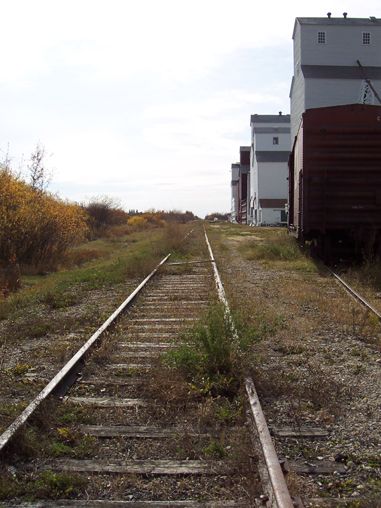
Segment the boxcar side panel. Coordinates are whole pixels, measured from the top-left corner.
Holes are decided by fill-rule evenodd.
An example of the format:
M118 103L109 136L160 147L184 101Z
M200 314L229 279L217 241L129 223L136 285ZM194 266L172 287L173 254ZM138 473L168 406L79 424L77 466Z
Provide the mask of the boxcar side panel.
M289 226L296 234L299 238L301 232L303 211L302 203L303 199L302 191L303 183L303 120L302 122L297 136L295 139L293 150L290 157L289 168Z
M381 231L381 106L355 105L313 109L304 112L302 129L299 133L303 142L295 142L294 169L294 221L298 222L296 217L298 189L302 187L298 231L306 239L329 233L344 231L355 234L362 230L374 230Z

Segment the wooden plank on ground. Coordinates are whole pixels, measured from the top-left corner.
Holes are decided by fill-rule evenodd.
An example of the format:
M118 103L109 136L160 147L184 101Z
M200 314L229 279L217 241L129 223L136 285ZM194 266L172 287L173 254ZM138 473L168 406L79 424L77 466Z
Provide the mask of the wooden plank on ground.
M129 335L130 337L139 338L149 338L153 340L153 341L159 339L171 339L175 338L177 334L176 331L159 332L155 330L150 332L133 329L129 329Z
M81 425L80 430L86 434L99 437L119 437L119 436L135 438L170 438L178 435L195 436L200 437L209 435L205 434L190 432L183 428L164 428L148 426L108 426L86 425Z
M299 427L301 428L293 427L270 427L271 434L277 437L284 437L307 438L323 438L329 436L329 432L325 429L319 428Z
M134 406L146 407L152 404L146 400L142 399L123 398L107 397L74 397L70 396L70 397L65 398L65 401L75 404L87 406L102 407L136 407Z
M198 460L120 460L111 458L107 461L97 460L87 460L61 459L53 462L46 466L47 468L73 472L91 472L105 474L109 473L128 474L172 475L192 475L226 473L228 472L226 465L220 462L209 462Z
M117 345L122 348L133 349L147 348L158 349L166 349L171 347L175 344L168 342L151 343L149 342L121 342Z
M146 364L126 363L115 363L113 364L109 364L104 367L108 370L148 370L152 368L150 364Z
M287 461L287 465L290 470L299 474L324 474L343 473L347 472L347 468L344 464L332 461L326 460L304 461L306 460L290 460L292 461Z
M107 508L172 508L170 507L179 508L247 508L247 502L243 501L231 501L217 500L208 502L187 500L188 501L133 501L111 500L106 500L69 500L49 501L26 503L15 505L11 505L15 508L60 508L77 507L94 508L98 507Z
M157 357L161 354L159 350L143 351L135 351L137 350L129 351L124 351L126 350L115 353L112 357L113 359L124 358L122 359L129 358L150 358Z
M135 386L141 384L145 381L145 378L136 376L132 377L112 377L104 378L100 377L98 378L90 377L79 380L80 384L84 385L105 386Z

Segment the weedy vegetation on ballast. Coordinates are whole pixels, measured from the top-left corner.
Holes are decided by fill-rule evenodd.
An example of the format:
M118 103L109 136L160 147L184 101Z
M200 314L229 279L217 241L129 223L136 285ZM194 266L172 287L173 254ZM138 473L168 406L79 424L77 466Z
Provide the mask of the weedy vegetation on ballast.
M229 323L224 314L224 309L222 305L215 305L209 309L206 317L185 332L181 338L182 345L164 355L164 364L181 372L187 382L191 385L193 389L203 394L227 395L236 393L239 387L238 358L239 354L238 345L235 340Z
M220 396L233 398L239 393L242 382L244 365L252 352L251 346L259 339L253 327L244 323L242 319L238 320L237 335L232 327L232 318L228 317L222 304L212 304L202 319L180 336L181 345L177 348L166 353L163 357L164 365L170 369L175 370L186 382L193 392L203 395Z
M350 278L354 282L371 288L376 291L381 291L381 258L370 258L365 260L361 266L357 267L353 267L347 271L346 276Z
M280 268L308 271L316 271L317 269L314 263L308 256L307 252L301 250L295 238L291 237L285 229L264 228L257 232L254 239L249 239L241 244L239 248L241 253L246 259L251 260L259 261L263 264Z
M16 497L31 501L42 498L48 499L73 498L84 492L88 483L87 479L76 474L55 472L48 470L35 475L31 472L27 477L7 472L0 476L0 501Z

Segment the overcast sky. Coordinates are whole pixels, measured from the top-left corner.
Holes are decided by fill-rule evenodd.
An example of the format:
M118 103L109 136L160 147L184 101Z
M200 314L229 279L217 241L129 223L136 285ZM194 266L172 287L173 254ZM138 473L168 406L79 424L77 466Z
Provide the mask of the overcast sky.
M381 1L336 0L309 2L296 0L259 2L252 0L24 0L0 0L2 24L0 32L1 61L0 68L0 159L9 150L14 168L27 159L37 143L44 145L48 156L46 161L53 174L50 188L64 198L80 201L99 195L107 195L119 199L124 208L189 209L200 215L214 211L228 211L230 207L230 164L238 159L240 145L250 144L250 115L254 113L276 114L280 111L289 112L289 90L292 71L292 33L295 16L325 16L329 10L335 18L346 11L349 17L381 16Z

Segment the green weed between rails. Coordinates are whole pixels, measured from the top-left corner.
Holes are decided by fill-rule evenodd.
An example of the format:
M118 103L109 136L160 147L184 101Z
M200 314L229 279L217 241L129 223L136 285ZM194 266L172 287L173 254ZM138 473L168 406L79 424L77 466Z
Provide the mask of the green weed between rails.
M222 304L215 304L210 307L204 319L191 328L181 337L183 344L179 347L165 354L163 362L169 367L176 369L184 378L194 391L203 395L234 397L238 394L241 384L243 367L245 363L243 355L245 351L246 359L250 353L250 346L258 340L258 336L251 326L246 326L243 320L239 319L238 330L238 337L234 336Z
M185 333L182 339L184 343L180 347L165 354L164 361L166 365L179 371L194 390L202 394L221 395L227 396L236 394L239 388L238 352L231 329L224 315L224 309L222 305L217 305L210 308L205 319L195 325Z
M12 474L8 472L0 472L0 501L4 501L16 498L21 498L30 501L43 498L47 499L72 498L85 491L88 480L80 476L66 473L59 473L51 471L44 471L37 476L19 477L17 473Z
M209 444L205 447L204 446L203 451L204 455L208 458L219 459L223 459L227 454L227 453L224 447L220 442L215 439L212 439Z
M96 438L79 432L75 429L68 427L57 427L51 438L48 449L49 455L56 457L63 457L63 456L81 459L88 457L93 453L97 442Z
M6 451L6 462L8 457L12 464L20 460L24 461L32 459L38 456L43 457L58 457L65 456L75 458L86 458L93 452L96 442L95 438L79 431L77 427L70 425L79 421L88 423L89 419L84 412L80 412L77 408L67 408L66 405L56 406L53 400L43 402L43 405L32 418L28 425L19 432L17 438L9 446ZM15 413L14 408L9 408L9 412ZM1 412L4 413L4 409L0 407Z
M182 377L195 394L216 397L221 396L234 399L240 390L244 373L249 372L255 356L255 344L285 325L281 317L269 321L262 314L254 316L248 316L241 312L233 313L233 320L238 335L234 335L222 304L212 304L204 317L200 321L183 333L180 339L181 345L163 355L163 362L166 367L176 371L176 376Z

